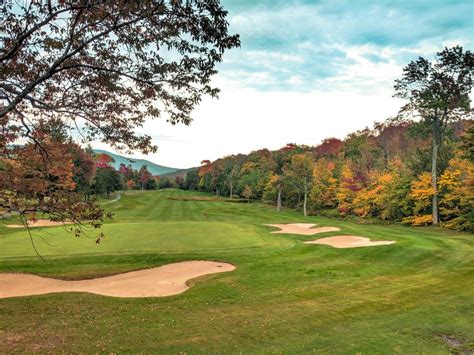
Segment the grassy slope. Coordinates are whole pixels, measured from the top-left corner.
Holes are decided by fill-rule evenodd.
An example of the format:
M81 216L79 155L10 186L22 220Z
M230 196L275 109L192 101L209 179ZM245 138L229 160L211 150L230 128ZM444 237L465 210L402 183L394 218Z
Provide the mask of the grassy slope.
M68 293L0 300L0 352L19 350L94 352L99 351L138 352L269 352L390 353L449 353L449 346L435 334L447 334L461 341L465 350L474 346L474 236L433 228L412 228L400 226L367 226L317 217L305 218L291 210L279 214L266 205L199 201L179 201L166 199L188 192L167 190L155 192L127 192L121 200L106 206L115 212L115 219L105 225L106 239L101 246L86 238L76 239L61 228L38 229L35 239L46 260L42 261L33 255L26 232L0 227L0 271L33 273L67 279L87 278L160 265L178 260L211 259L234 263L238 267L234 272L210 276L192 282L195 286L181 295L164 298L132 299L109 298L90 294ZM298 243L313 237L269 234L270 229L261 223L308 222L341 227L343 233L398 241L393 245L368 248L342 249ZM204 221L204 212L208 213L208 221ZM327 233L320 236L329 236L340 233ZM42 242L39 236L45 239L51 246Z

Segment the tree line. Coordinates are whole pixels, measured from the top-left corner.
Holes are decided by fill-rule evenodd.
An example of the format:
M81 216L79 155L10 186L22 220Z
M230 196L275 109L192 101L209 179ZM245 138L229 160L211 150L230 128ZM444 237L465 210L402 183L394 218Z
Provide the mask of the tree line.
M279 211L283 206L300 209L305 214L320 214L335 216L370 218L416 225L432 224L432 198L435 192L431 180L431 137L420 137L420 123L391 119L377 124L371 129L367 128L350 134L343 140L331 137L315 147L293 144L289 144L279 150L271 151L264 149L245 154L227 156L212 162L206 160L198 170L188 172L181 188L208 192L232 198L242 198L262 201L274 204ZM440 148L437 167L439 176L438 193L440 222L445 226L462 230L474 230L474 163L472 151L472 139L474 128L472 121L463 120L447 126L444 144Z
M234 189L239 196L276 202L277 209L281 208L283 202L292 207L301 207L304 214L322 210L333 210L336 214L346 216L372 217L416 225L439 224L463 230L472 230L474 223L474 201L472 159L472 125L463 135L464 145L459 145L460 136L467 121L472 122L471 97L473 85L474 53L457 45L437 53L434 62L421 57L404 67L402 76L394 82L394 96L404 99L406 103L400 110L398 116L374 127L350 134L343 142L332 137L315 148L290 144L276 152L263 150L246 155L227 157L213 162L205 161L198 173L199 179L198 188L218 194L225 192L232 196Z

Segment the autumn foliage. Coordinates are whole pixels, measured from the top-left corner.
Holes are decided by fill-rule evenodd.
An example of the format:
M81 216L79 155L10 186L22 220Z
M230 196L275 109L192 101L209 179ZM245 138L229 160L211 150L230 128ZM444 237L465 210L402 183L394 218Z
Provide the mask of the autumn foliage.
M289 144L276 151L261 150L245 155L226 156L213 162L204 161L197 173L190 171L185 180L184 188L194 189L226 195L237 195L245 199L258 199L277 205L280 198L284 206L304 210L306 196L308 213L377 221L399 222L417 226L432 224L432 204L433 190L430 169L431 142L429 137L424 138L416 135L416 124L404 121L389 120L376 124L374 128L351 133L343 140L333 138L325 140L318 146L312 147ZM440 219L443 226L463 230L474 230L474 164L464 153L466 131L470 126L470 121L462 121L448 128L450 133L440 155L440 177L439 181Z
M104 213L89 197L94 194L107 194L124 186L122 176L111 167L107 156L98 156L94 164L91 152L85 153L68 138L73 136L82 143L100 140L118 149L139 150L145 153L157 150L149 136L137 132L146 120L165 116L170 123L190 124L192 110L205 96L216 97L220 90L211 84L211 78L217 73L216 65L221 62L225 51L240 45L239 36L228 33L227 13L218 1L57 1L1 2L0 11L0 169L0 217L19 213L22 218L34 218L34 213L41 213L54 220L73 222L76 227L85 222L98 226ZM128 175L126 181L137 181L142 189L156 188L156 180L144 168L137 178Z
M84 199L81 189L83 181L80 179L91 179L94 166L88 163L87 157L77 154L81 150L76 144L56 141L47 136L38 137L41 145L31 143L11 149L8 154L0 159L0 215L6 216L12 213L17 213L23 218L34 219L39 216L60 222L73 221L79 225L86 221L96 227L99 226L105 213L92 202ZM81 231L79 227L75 231L76 235L80 235Z

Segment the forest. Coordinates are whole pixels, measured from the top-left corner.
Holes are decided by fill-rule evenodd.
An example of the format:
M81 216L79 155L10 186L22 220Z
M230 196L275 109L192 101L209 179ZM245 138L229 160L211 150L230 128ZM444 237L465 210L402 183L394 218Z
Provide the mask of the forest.
M422 123L390 119L366 129L351 133L345 139L329 138L315 146L289 144L275 151L262 149L246 154L231 155L212 161L204 160L200 168L190 169L184 177L177 175L153 176L144 165L138 171L122 164L117 170L112 167L112 158L106 154L94 154L90 148L83 148L67 137L67 130L59 120L41 125L37 133L47 150L53 166L44 172L39 168L44 157L33 143L16 147L15 154L27 157L28 164L19 169L3 169L4 182L15 183L17 191L47 196L51 191L93 202L92 196L109 196L113 191L132 189L151 190L174 187L186 190L196 190L214 194L219 198L237 202L261 201L273 205L280 211L283 207L301 210L302 214L354 219L364 223L399 222L416 226L432 224L432 200L434 192L431 174L431 137L423 135ZM474 230L474 125L472 120L462 120L449 125L438 158L438 197L440 225L448 228L470 231ZM53 215L58 206L49 206ZM100 211L91 210L92 217ZM3 163L11 165L11 160Z
M279 209L283 207L300 209L305 214L321 214L333 217L351 217L368 220L396 222L418 226L432 224L432 208L431 203L434 192L431 176L431 137L423 135L421 123L390 119L382 123L376 123L372 129L367 128L350 134L344 139L328 138L316 146L289 144L275 152L264 149L245 154L227 156L212 162L205 160L198 171L189 171L183 183L177 182L177 187L214 193L218 196L262 201L273 204ZM442 226L461 230L473 230L474 226L474 126L471 120L464 120L450 125L444 143L440 148L438 163L439 215Z

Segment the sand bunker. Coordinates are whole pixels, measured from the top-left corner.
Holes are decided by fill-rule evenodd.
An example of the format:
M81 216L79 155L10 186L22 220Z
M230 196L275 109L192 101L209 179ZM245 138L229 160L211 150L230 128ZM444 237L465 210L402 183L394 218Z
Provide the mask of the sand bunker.
M340 229L336 227L326 227L312 228L317 224L299 223L294 223L290 224L264 224L267 226L275 227L281 230L277 231L270 232L276 234L292 234L307 235L311 235L328 232L340 231Z
M348 235L338 236L323 238L311 241L303 242L306 244L318 244L327 245L331 246L335 248L347 248L364 247L373 246L386 245L395 243L395 241L372 241L368 238Z
M39 220L32 221L28 221L28 226L31 227L46 227L57 226L61 226L65 224L70 224L73 222L59 222L41 219L37 219ZM25 226L21 224L9 224L11 225L6 225L7 228L25 228Z
M36 295L59 292L84 292L117 297L161 297L179 294L190 288L185 284L188 280L209 274L226 272L234 270L234 266L228 263L208 261L188 261L165 265L160 267L125 273L107 277L88 280L72 281L66 281L26 274L0 273L0 298Z

